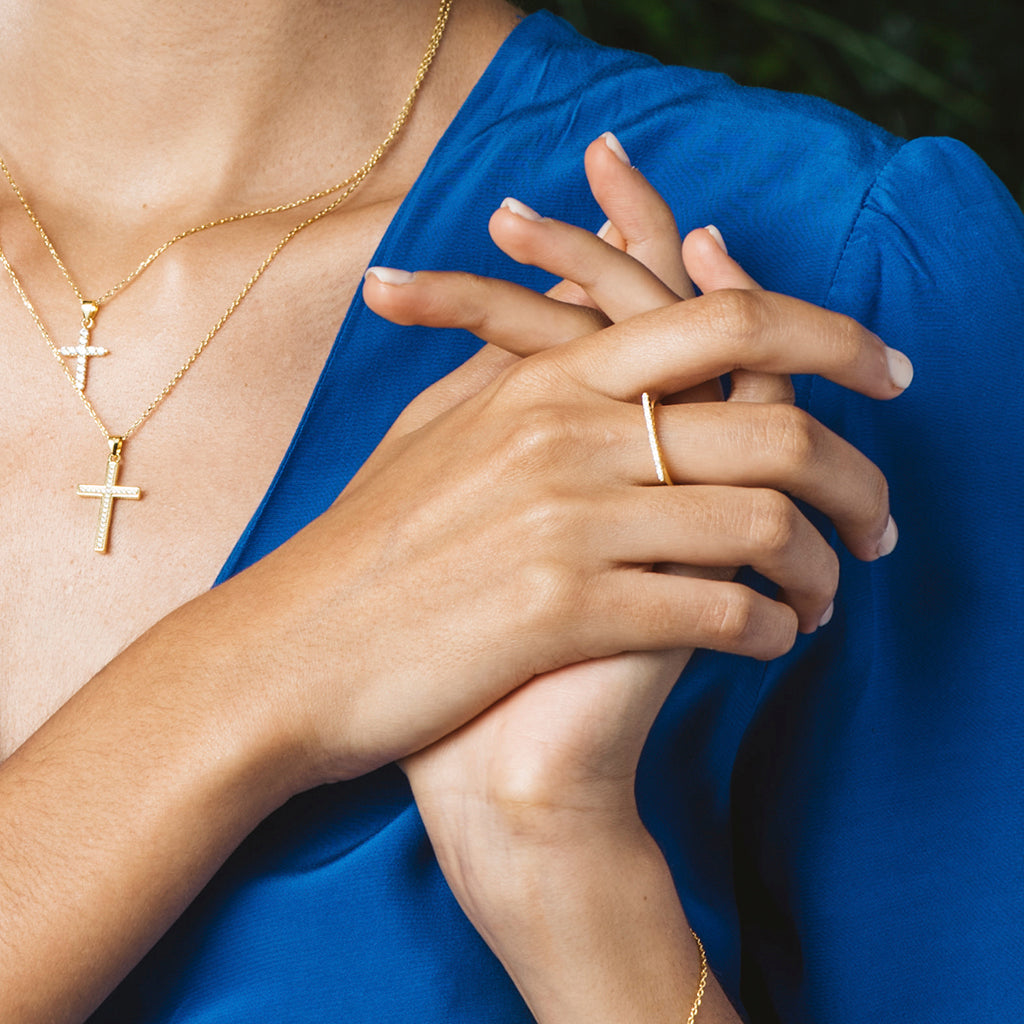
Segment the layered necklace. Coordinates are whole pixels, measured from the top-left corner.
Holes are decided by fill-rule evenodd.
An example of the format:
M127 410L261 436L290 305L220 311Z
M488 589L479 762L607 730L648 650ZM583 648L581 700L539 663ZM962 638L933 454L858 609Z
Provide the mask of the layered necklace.
M132 272L92 300L84 295L1 157L0 169L77 299L82 313L77 345L58 346L0 246L0 260L43 339L103 436L107 447L105 480L98 484L78 484L76 495L100 500L98 518L92 549L103 554L108 548L114 502L120 499L141 500L142 489L117 483L126 445L177 385L229 319L286 245L299 233L335 210L357 189L389 149L408 120L418 94L441 43L453 0L441 0L432 35L419 65L411 91L385 138L355 172L336 184L287 203L251 210L202 223L179 232L147 255ZM288 230L264 258L205 336L201 339L166 385L126 428L115 434L106 426L86 393L89 359L109 354L107 349L92 344L91 334L100 310L138 278L161 255L178 242L209 229L247 219L281 213L324 199L331 199L326 205Z

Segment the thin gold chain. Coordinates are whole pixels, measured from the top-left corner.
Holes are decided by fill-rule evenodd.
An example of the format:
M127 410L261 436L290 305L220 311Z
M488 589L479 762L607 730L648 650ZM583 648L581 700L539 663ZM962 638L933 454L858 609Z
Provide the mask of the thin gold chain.
M708 977L708 964L704 945L696 932L691 929L691 933L696 942L699 951L700 965L700 972L697 991L694 1002L689 1013L687 1024L694 1024L701 1005Z
M125 441L135 433L170 393L232 315L284 247L301 231L332 212L352 194L382 158L407 121L416 97L440 45L453 0L442 0L431 40L418 69L413 89L401 113L386 136L367 161L342 184L318 194L321 198L343 189L327 206L290 229L267 255L224 312L161 391L126 430L116 436L110 432L83 391L78 390L74 376L0 246L0 259L22 301L69 382L79 395L90 415L109 443L117 439ZM270 211L254 211L217 222L224 223ZM167 243L148 258L150 262L183 234ZM305 203L316 197L308 197L279 209L286 210ZM135 272L134 277L144 268L145 263ZM202 226L190 232L202 230Z
M286 212L341 192L346 198L380 159L403 128L409 117L417 96L442 39L453 0L442 0L428 46L419 65L412 89L386 137L363 166L343 180L329 187L313 192L293 201L240 213L208 221L180 231L146 256L132 272L105 291L99 298L88 300L77 284L11 173L4 159L0 155L0 169L32 222L54 261L73 290L80 303L92 302L99 308L131 283L155 260L174 244L196 234L212 228L252 218Z

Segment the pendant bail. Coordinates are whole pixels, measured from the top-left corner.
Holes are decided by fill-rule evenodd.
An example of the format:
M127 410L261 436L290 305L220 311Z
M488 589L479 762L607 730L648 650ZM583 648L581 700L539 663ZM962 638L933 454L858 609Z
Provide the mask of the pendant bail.
M119 464L124 442L124 437L112 436L108 438L108 444L110 451L109 461Z
M81 300L81 306L83 326L87 328L91 328L99 308L99 304L90 300Z

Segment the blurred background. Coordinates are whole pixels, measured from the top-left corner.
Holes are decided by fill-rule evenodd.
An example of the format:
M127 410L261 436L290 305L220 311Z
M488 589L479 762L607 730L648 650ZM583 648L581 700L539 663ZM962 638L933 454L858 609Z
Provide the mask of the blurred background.
M525 11L545 7L574 23L581 32L601 42L652 54L664 61L724 72L741 83L823 96L902 136L949 135L961 139L982 155L1024 207L1024 2L1017 0L813 0L803 3L792 0L549 0L543 3L518 3Z

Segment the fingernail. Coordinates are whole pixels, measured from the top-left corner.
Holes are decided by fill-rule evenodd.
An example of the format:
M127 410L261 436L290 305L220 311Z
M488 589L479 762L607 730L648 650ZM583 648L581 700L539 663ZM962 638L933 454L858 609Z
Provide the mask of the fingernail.
M821 618L819 624L819 628L826 626L833 618L835 608L834 606L834 602L831 602Z
M407 271L393 268L375 266L368 269L364 276L367 277L372 276L378 279L382 283L390 285L402 285L410 283L414 280L414 274Z
M627 166L631 166L631 162L623 147L617 137L611 132L605 132L601 137L607 146L616 156L619 160Z
M887 347L886 356L890 378L893 384L902 391L910 385L914 375L913 366L909 358L900 351Z
M512 197L507 197L501 202L501 207L507 209L514 214L527 220L534 221L541 221L543 218L535 211L523 203Z
M596 233L596 236L601 239L604 239L608 233L611 227L611 220L606 220Z
M898 530L894 520L890 514L886 528L879 542L877 550L878 557L884 557L890 554L895 549L898 539Z
M722 234L716 226L709 224L705 228L712 236L723 251L728 255L728 249Z

